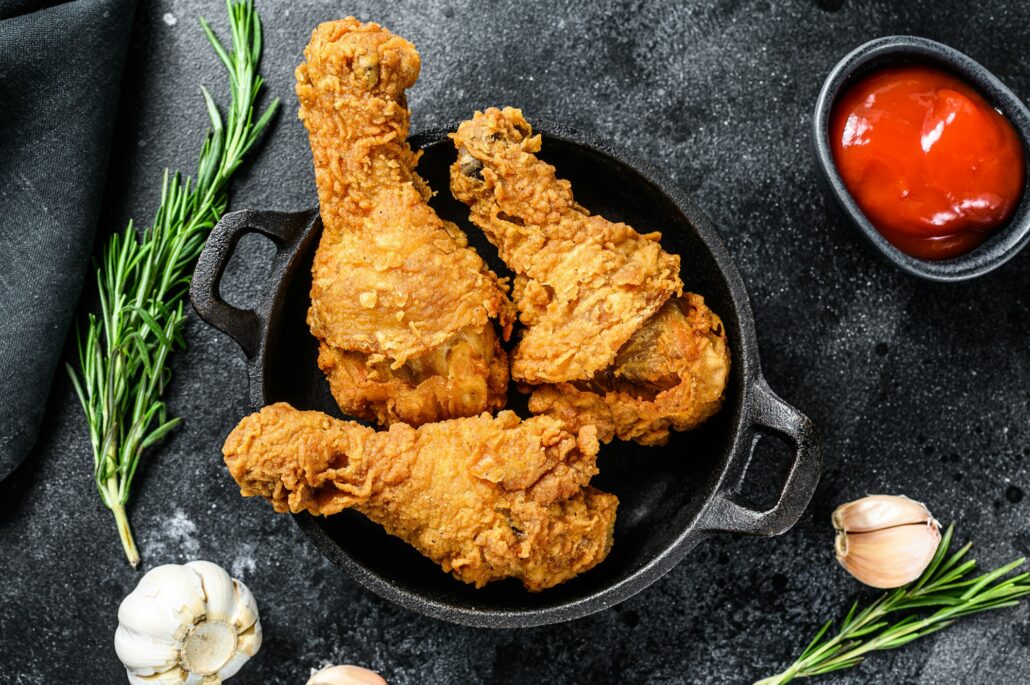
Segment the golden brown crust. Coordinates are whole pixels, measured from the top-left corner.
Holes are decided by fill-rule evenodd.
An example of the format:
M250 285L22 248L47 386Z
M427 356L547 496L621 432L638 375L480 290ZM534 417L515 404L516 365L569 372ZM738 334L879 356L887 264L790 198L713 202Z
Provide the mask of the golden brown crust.
M563 421L570 431L585 425L595 425L602 443L615 437L648 445L665 444L671 430L682 431L694 428L715 414L721 408L730 368L730 353L722 321L705 304L701 296L689 292L681 298L671 300L637 332L619 353L613 365L589 382L535 386L528 407L534 414L545 414Z
M406 396L391 407L353 392L336 393L345 412L386 421L399 420L418 422L454 416L432 410L451 404L468 416L495 406L504 393L492 395L473 407L460 401L432 405L433 393L401 380L418 374L419 358L478 335L484 347L478 351L480 365L492 375L494 365L505 367L505 356L495 354L496 334L486 330L500 316L505 330L510 330L512 311L503 288L457 227L441 220L426 202L432 193L415 170L419 155L407 143L409 120L404 91L416 81L420 67L419 55L410 43L377 26L350 18L318 26L296 71L300 116L309 133L324 229L313 263L309 326L324 348L354 361L362 354L371 368L359 388L394 390ZM445 378L443 384L464 387L466 379ZM355 374L352 369L342 377L349 381ZM344 380L329 378L338 389ZM418 404L424 396L431 404ZM331 366L342 370L342 361Z
M453 137L459 157L451 169L452 192L471 206L471 218L498 248L500 256L516 274L513 297L526 330L513 356L512 376L532 392L529 410L561 419L571 429L594 424L603 442L618 437L647 445L666 443L670 430L692 429L719 410L728 378L730 357L722 323L697 294L680 295L679 257L665 253L657 242L659 233L640 235L630 227L593 216L575 202L569 182L556 177L554 168L536 158L541 142L517 109L489 109L464 122Z
M399 423L382 432L315 412L302 412L280 402L246 418L228 436L223 451L229 469L244 495L268 498L276 510L330 515L352 506L408 542L460 580L479 586L506 577L519 578L529 590L540 590L563 582L603 561L611 546L617 499L587 485L595 472L598 445L594 428L585 427L573 435L548 416L522 421L511 411L414 427Z
M471 206L471 219L498 248L501 259L517 274L513 295L525 331L512 357L512 378L523 382L536 383L587 380L610 365L628 338L672 296L680 293L679 258L661 250L658 232L642 235L629 226L593 215L575 202L569 182L556 178L554 168L535 157L541 144L519 110L491 108L462 123L452 137L460 156L451 169L451 189L456 197Z
M482 331L462 330L450 341L408 361L398 369L391 369L388 361L371 362L370 356L360 352L347 352L320 342L318 364L329 382L331 391L338 404L349 415L385 426L398 422L420 425L449 417L473 416L485 411L498 411L506 405L508 382L507 357L491 324Z

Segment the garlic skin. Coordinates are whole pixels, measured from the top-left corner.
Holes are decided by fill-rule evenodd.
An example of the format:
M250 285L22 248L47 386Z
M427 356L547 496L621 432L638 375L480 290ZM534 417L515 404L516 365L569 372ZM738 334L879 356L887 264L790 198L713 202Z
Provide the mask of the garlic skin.
M841 505L832 513L832 519L835 529L850 532L866 532L894 526L917 523L924 523L933 518L925 505L904 496L880 495L873 495Z
M208 561L194 561L183 565L167 565L156 567L143 576L137 586L121 603L118 613L119 625L115 634L115 649L127 672L128 681L134 685L216 685L236 674L245 662L257 652L261 645L262 633L256 602L249 590L241 581L232 578L220 567Z
M939 524L923 504L902 496L873 495L839 506L830 517L836 530L835 555L838 561L851 575L864 584L881 589L894 589L918 579L934 557L941 539Z
M306 685L388 685L386 680L373 671L361 667L350 665L337 665L324 668L311 676Z

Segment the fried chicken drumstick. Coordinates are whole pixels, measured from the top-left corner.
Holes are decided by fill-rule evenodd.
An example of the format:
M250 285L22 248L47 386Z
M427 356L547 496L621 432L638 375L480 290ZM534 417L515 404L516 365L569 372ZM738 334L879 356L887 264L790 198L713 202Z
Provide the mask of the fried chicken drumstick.
M605 558L611 548L617 498L587 485L597 470L595 463L598 444L593 427L569 434L557 420L542 416L522 421L510 411L413 427L401 423L379 432L359 424L278 403L245 418L228 436L223 451L228 468L244 496L260 496L270 501L275 510L330 515L352 506L413 546L458 579L479 587L498 579L516 577L532 592L551 587L591 568Z
M692 429L719 410L728 376L730 357L722 323L697 294L682 294L678 256L666 253L659 244L660 233L639 234L632 227L593 215L575 201L569 181L556 178L555 168L536 158L542 143L518 109L490 109L461 124L452 138L459 155L450 172L453 196L471 206L470 218L498 249L501 258L516 274L512 296L525 330L513 354L512 379L536 386L529 404L530 411L560 418L571 431L586 425L596 425L602 442L617 437L647 445L666 443L670 430Z
M321 24L314 32L296 74L300 116L309 133L324 229L314 261L308 325L320 344L319 365L328 378L335 399L346 414L385 424L401 421L415 425L504 407L508 376L506 356L499 343L493 322L498 316L507 335L513 313L502 286L455 225L441 220L427 203L432 192L415 170L419 155L408 146L409 116L404 92L417 80L421 61L413 45L374 24L349 19Z

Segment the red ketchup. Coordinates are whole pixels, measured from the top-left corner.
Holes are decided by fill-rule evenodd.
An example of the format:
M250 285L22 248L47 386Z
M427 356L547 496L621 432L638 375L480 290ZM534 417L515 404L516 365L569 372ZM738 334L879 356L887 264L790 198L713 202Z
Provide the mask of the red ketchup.
M831 131L835 163L848 190L870 221L887 240L910 256L930 260L950 258L972 250L1012 216L1024 189L1024 155L1022 143L1012 125L969 85L946 72L927 66L886 67L861 79L840 95L832 116Z

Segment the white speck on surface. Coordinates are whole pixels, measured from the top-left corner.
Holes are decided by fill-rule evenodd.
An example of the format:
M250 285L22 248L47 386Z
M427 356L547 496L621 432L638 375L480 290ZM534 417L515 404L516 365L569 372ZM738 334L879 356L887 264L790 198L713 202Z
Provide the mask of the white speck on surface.
M231 566L231 573L233 577L240 579L245 579L245 576L256 571L256 559L254 555L256 548L255 543L244 543L240 552L234 559Z
M169 12L163 15L162 19L165 24L169 26L173 26L177 24L177 19L175 15Z
M195 559L198 555L200 548L200 544L197 534L197 526L182 509L176 509L174 513L166 519L164 523L147 543L147 555L153 564L167 563L174 558L186 561Z

